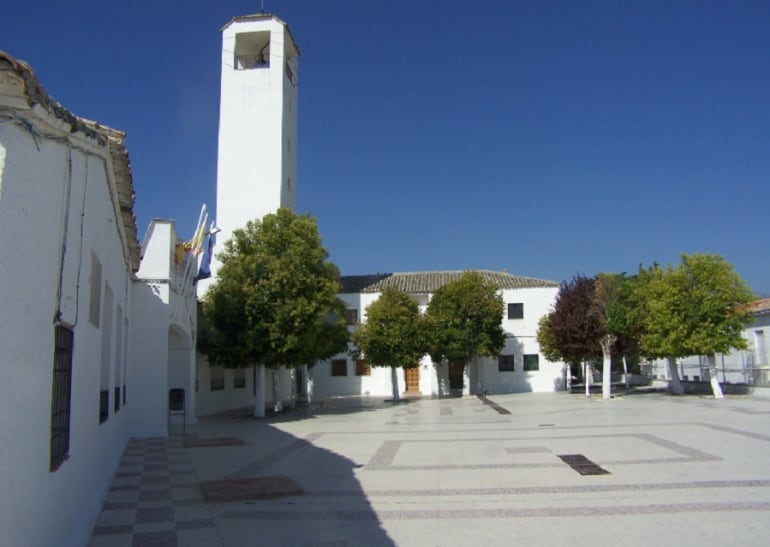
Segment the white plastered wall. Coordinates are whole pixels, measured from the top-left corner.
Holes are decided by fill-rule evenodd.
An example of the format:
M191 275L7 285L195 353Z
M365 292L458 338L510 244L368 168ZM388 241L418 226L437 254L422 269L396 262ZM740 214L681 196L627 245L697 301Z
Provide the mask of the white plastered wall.
M110 407L108 420L99 425L99 395L101 380L101 329L111 320L114 335L118 304L126 315L131 313L127 259L124 253L124 232L116 215L115 188L106 148L70 130L39 107L20 114L36 127L36 139L26 128L14 123L0 123L0 252L4 258L0 263L0 345L3 381L0 385L0 415L4 421L0 433L0 486L8 495L0 497L0 527L3 545L85 545L129 435L130 405L114 411L114 389L123 380L116 377L116 335L111 336L113 346L104 354L114 361L109 365ZM73 367L71 393L69 458L55 471L49 471L54 324L57 307L63 323L74 329ZM102 265L102 287L108 282L114 293L114 306L100 312L100 328L88 322L91 252L97 255Z

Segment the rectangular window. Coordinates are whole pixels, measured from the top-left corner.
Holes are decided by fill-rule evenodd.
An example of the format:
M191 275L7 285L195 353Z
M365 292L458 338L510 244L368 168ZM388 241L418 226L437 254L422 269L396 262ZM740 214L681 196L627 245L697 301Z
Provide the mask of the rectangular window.
M55 327L55 333L53 365L51 416L50 453L50 471L55 471L68 457L70 434L71 382L72 373L73 341L74 336L72 330L60 325Z
M349 326L353 326L357 323L358 319L358 309L347 309L345 313L346 323Z
M115 366L114 377L114 412L116 413L120 410L121 404L121 386L123 375L124 358L123 341L123 326L124 322L122 305L118 304L117 307L115 327L116 329L115 358L114 362Z
M511 371L511 372L515 370L514 365L514 355L500 355L498 362L498 372L506 372Z
M210 367L210 391L217 391L224 390L225 385L224 374L224 367Z
M331 376L347 376L347 359L336 359L331 361Z
M755 330L754 334L755 336L755 366L763 366L767 365L766 350L765 335L764 330Z
M529 354L524 356L524 371L535 371L539 370L539 354Z
M105 283L102 314L101 349L101 375L100 392L99 423L102 423L108 419L109 412L110 373L112 369L113 356L112 345L113 307L113 301L114 295L109 283Z
M104 389L100 391L99 402L99 424L104 423L108 419L109 415L109 390Z
M92 251L91 257L90 290L89 313L89 320L94 326L98 327L100 323L101 297L102 285L102 267L100 261Z
M523 303L509 303L507 306L507 311L508 319L523 319Z
M371 367L364 359L360 359L356 360L355 367L355 372L356 376L371 376Z
M238 369L234 369L234 379L233 383L235 389L245 388L246 384L246 380L245 369L240 368Z
M122 398L123 406L127 405L126 404L126 389L128 372L127 371L128 367L127 352L128 344L124 342L123 346L122 357L122 375L121 379L122 387ZM128 340L129 324L128 317L124 317L123 326L122 326L124 334L123 335L123 339Z

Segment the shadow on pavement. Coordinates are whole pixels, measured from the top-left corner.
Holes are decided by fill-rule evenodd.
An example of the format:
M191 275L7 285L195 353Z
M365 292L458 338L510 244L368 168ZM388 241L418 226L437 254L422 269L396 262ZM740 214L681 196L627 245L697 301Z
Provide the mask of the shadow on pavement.
M377 514L370 504L356 476L356 470L362 466L339 454L314 445L317 435L311 433L302 438L290 434L273 425L275 419L256 420L238 419L236 413L229 413L229 417L221 416L201 420L200 437L225 435L241 437L244 441L243 445L208 448L193 448L189 452L200 481L227 481L233 485L234 494L254 483L281 485L287 479L301 487L301 494L270 496L270 492L262 491L252 499L209 503L208 507L225 545L288 545L309 546L348 545L387 546L395 545L381 525ZM370 405L348 405L322 409L324 413L357 412L373 409ZM312 417L313 413L303 416L296 410L284 414L294 420Z

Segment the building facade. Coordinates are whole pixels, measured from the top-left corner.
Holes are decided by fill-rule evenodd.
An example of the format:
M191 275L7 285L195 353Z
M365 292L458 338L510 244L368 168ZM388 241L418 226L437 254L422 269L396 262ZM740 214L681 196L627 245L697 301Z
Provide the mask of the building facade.
M0 51L0 252L4 258L0 263L0 364L4 376L0 386L0 491L0 527L3 545L85 545L132 428L131 413L140 386L131 366L131 329L135 321L131 278L139 266L139 249L132 207L134 194L123 134L75 116L47 95L29 66Z
M558 283L499 272L479 270L484 280L499 287L504 303L502 326L506 336L506 342L499 358L479 358L455 371L447 364L435 365L427 354L416 369L398 372L399 391L407 395L436 397L463 394L537 392L560 390L565 386L565 364L549 362L540 352L536 337L539 319L549 312L558 291ZM342 276L342 292L339 296L346 304L349 329L354 329L357 321L366 322L366 308L378 298L385 287L393 287L408 293L417 301L421 312L425 311L434 291L449 282L460 278L462 271L441 271L385 274L366 276ZM352 345L348 353L339 354L327 361L316 364L311 370L311 398L325 398L339 396L388 396L392 393L390 368L372 368L363 360L355 360Z

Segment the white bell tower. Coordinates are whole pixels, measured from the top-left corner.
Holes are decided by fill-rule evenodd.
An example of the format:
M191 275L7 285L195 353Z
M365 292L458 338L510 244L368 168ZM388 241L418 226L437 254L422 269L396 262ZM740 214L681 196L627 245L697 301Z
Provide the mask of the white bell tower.
M280 207L294 208L296 200L297 88L299 50L286 23L273 15L258 14L232 18L223 28L220 112L218 150L216 223L221 230L217 235L217 252L222 250L224 242L230 238L234 230L245 226L246 222L276 211ZM217 263L212 262L212 276L216 276Z

